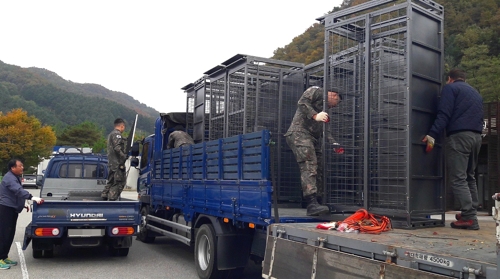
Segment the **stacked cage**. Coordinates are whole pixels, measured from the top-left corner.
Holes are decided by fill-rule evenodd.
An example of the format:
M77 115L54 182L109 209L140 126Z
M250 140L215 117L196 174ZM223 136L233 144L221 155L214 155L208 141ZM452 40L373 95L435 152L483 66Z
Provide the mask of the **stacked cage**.
M322 19L325 25L325 86L342 94L344 100L331 111L333 121L328 124L329 130L345 150L344 154L332 153L332 146L325 142L326 174L327 201L339 211L350 211L363 206L372 212L392 217L394 227L412 228L423 226L444 226L444 187L441 146L437 146L432 153L426 154L421 140L428 131L435 117L438 96L442 84L443 72L443 7L431 1L387 1L372 1L330 14ZM436 214L440 219L428 218Z
M198 122L193 124L193 137L196 142L219 139L259 131L265 129L270 131L275 144L272 148L273 163L272 167L277 187L276 192L280 203L301 203L302 195L300 183L300 172L292 152L287 145L284 136L291 122L297 106L297 102L304 90L304 79L303 64L263 58L239 54L234 56L206 72L203 79L183 88L187 93L188 103L188 109L192 106L193 119ZM209 133L202 133L202 125ZM199 124L203 121L204 125Z
M192 137L195 143L203 142L208 137L209 125L208 117L210 108L210 93L209 95L210 84L205 76L204 76L194 82L187 85L180 89L185 90L187 101L186 112L186 130Z
M499 192L500 188L500 182L499 178L500 170L500 165L498 159L500 156L500 138L498 133L497 118L500 114L500 102L484 103L484 112L485 116L484 119L486 126L483 132L485 132L485 136L483 142L487 147L487 187L485 187L483 195L479 195L479 202L484 202L484 206L487 210L495 206L494 202L491 198L492 194Z

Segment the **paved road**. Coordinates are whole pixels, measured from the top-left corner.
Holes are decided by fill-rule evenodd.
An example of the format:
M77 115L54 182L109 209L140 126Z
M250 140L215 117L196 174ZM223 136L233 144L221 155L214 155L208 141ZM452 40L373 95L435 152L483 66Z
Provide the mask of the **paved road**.
M133 244L127 257L110 257L105 248L87 249L70 249L62 247L56 247L53 258L33 259L31 244L25 251L21 250L25 227L31 220L31 213L24 212L19 217L14 242L9 255L10 259L21 261L19 265L7 270L0 270L0 278L11 279L21 279L62 278L69 279L92 278L104 278L108 279L115 278L137 278L194 279L198 278L195 270L193 249L179 242L160 236L153 244L147 244L134 240ZM261 278L261 266L249 261L243 279L254 279ZM134 192L124 192L123 196L129 198L137 197ZM38 190L28 189L33 195L39 196Z

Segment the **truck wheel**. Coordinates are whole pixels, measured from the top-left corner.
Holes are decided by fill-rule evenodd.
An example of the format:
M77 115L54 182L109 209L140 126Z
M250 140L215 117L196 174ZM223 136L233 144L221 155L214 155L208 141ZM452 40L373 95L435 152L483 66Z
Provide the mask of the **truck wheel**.
M238 279L242 277L244 270L245 267L241 267L230 270L227 270L226 278L229 279Z
M150 208L146 206L141 209L141 217L140 230L138 236L137 234L137 239L145 243L150 243L154 242L155 238L154 236L148 236L149 232L149 231L146 227L147 223L146 216L147 216L149 211L148 208Z
M53 256L53 249L49 249L51 250L44 250L44 257L47 258L52 258Z
M212 225L204 224L198 229L196 234L194 255L195 259L196 268L198 275L201 279L208 279L223 278L225 274L217 269L216 257L217 253L216 252L215 233Z
M118 251L118 256L124 257L128 255L129 251L129 248L120 248Z
M33 258L38 259L38 258L42 258L43 252L43 250L34 250L33 248Z

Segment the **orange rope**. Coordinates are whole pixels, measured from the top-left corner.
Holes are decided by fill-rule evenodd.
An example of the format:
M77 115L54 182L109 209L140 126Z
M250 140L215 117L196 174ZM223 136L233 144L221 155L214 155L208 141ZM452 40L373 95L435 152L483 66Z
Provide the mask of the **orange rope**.
M340 223L345 223L351 229L357 230L363 233L378 234L387 231L391 229L391 223L389 218L385 216L380 216L369 213L366 209L360 209ZM376 218L379 217L380 221Z

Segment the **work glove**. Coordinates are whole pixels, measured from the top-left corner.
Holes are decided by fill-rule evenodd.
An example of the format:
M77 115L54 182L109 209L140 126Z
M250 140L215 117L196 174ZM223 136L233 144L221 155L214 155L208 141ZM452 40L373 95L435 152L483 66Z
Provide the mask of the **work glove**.
M429 152L433 149L435 143L435 139L432 137L428 135L426 135L422 140L422 142L427 143L426 150L427 154Z
M38 197L33 197L30 199L38 204L42 204L44 201L42 198Z
M344 148L341 147L339 143L336 142L332 144L333 146L333 151L338 154L344 154L345 151Z
M316 121L321 122L329 122L329 118L328 113L324 112L319 112L321 113L316 114L315 119Z

